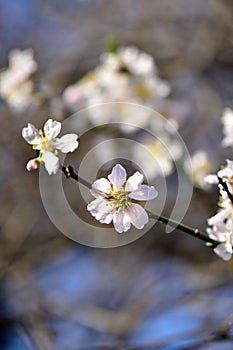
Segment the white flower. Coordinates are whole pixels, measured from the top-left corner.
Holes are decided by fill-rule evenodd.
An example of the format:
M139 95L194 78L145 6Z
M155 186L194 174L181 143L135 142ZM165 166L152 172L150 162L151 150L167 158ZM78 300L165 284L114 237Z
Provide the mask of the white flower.
M35 159L28 162L27 166L27 170L34 170L33 167L35 167L36 161L40 163L44 163L46 169L50 175L56 173L59 168L59 159L57 156L58 150L64 153L72 152L78 147L77 134L69 134L65 135L60 138L57 137L61 130L61 123L53 120L49 118L44 125L43 130L38 130L34 125L29 123L27 127L23 128L22 132L22 136L29 144L33 145L33 149L38 150L39 152L39 157Z
M232 161L228 159L226 160L227 164L227 165L217 172L217 175L213 174L210 174L205 177L205 181L209 183L210 184L219 184L219 177L222 181L227 183L230 187L230 191L232 189L231 187L233 184L233 161ZM221 187L223 186L219 185L220 189L223 188Z
M153 57L139 50L135 47L120 48L116 54L110 53L105 53L101 55L101 62L94 70L89 72L79 81L65 89L62 98L64 104L70 111L74 112L79 108L86 108L95 105L103 105L110 102L120 102L117 113L108 113L108 109L102 110L98 114L97 107L88 109L88 116L91 123L95 125L96 121L100 120L105 122L118 121L122 121L127 123L127 118L132 120L132 116L128 116L121 108L125 109L124 102L131 102L137 104L144 104L151 107L156 107L156 110L161 110L164 103L164 98L168 96L170 89L169 84L158 77L155 63ZM139 111L139 116L134 114L133 119L134 123L140 120L140 127L148 124L148 118L144 118Z
M0 95L4 98L11 108L17 111L21 111L29 105L33 99L33 93L34 87L33 83L30 79L32 74L37 70L37 64L33 57L33 50L31 49L22 50L14 49L8 54L9 60L9 67L3 71L0 75Z
M207 220L209 226L206 231L209 236L213 239L222 242L214 249L215 253L219 256L224 260L230 260L232 255L233 235L233 212L232 203L227 202L220 204L226 206L220 210L216 215Z
M222 145L225 147L229 146L233 146L233 110L229 108L225 108L222 117L223 129L224 137L222 141Z
M206 181L207 174L210 172L211 168L211 164L209 160L208 154L202 150L198 150L192 155L191 160L192 164L192 168L190 169L188 160L184 162L184 168L188 176L192 177L195 186L204 189L208 189L208 181ZM211 181L210 175L208 175L208 180Z
M153 199L158 195L158 193L153 186L148 186L143 184L143 175L137 171L127 179L127 173L123 166L118 164L114 166L110 175L108 175L108 179L100 178L93 183L91 192L96 199L86 206L88 210L99 222L107 224L112 222L116 231L120 233L128 231L132 225L141 230L148 221L148 215L143 207L133 201L145 201Z
M181 143L177 140L173 136L165 127L158 127L156 133L159 133L159 139L153 139L145 137L142 140L141 144L135 144L133 151L133 158L136 163L140 164L146 175L148 179L153 179L158 176L169 176L174 170L174 163L182 157L183 153L183 149Z
M211 226L206 229L207 233L211 238L221 242L214 250L216 254L220 256L223 260L228 260L231 258L233 251L232 252L233 240L233 202L232 198L233 192L233 161L227 159L227 166L223 167L216 175L210 175L205 178L210 183L218 183L219 190L220 194L219 199L219 205L220 209L218 213L209 219L208 220L208 225Z
M156 69L153 57L146 53L141 51L136 47L130 46L132 47L121 48L119 51L119 56L124 66L128 68L134 75L142 75L142 76L154 74L156 71Z
M232 161L228 159L225 161L227 162L227 166L223 167L220 171L218 171L217 175L225 181L231 183L233 182L233 161Z
M17 74L18 81L22 81L26 79L32 74L36 71L38 66L33 57L33 50L30 48L24 50L14 49L10 51L8 56L9 58L9 68L10 68L16 72Z

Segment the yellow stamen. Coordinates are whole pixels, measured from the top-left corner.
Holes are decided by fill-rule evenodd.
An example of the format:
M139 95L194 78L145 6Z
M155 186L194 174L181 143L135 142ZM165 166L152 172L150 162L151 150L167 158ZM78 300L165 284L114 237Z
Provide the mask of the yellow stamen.
M129 207L131 204L131 200L128 196L128 194L125 190L124 187L120 187L122 188L118 191L116 192L113 191L113 186L111 183L111 188L112 190L111 195L113 198L114 204L114 208L117 212L120 208L121 209L124 211L124 209Z

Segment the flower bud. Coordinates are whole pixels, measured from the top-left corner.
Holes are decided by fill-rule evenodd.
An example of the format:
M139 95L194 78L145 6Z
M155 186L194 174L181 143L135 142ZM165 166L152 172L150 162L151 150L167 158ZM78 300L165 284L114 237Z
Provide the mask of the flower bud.
M37 158L29 160L26 166L26 169L29 171L33 171L39 169L40 165L41 162L40 162L39 158Z

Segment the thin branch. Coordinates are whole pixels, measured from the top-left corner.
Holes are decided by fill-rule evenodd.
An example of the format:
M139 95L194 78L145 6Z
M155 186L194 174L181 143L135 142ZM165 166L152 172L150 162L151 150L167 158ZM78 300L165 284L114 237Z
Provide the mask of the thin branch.
M200 231L200 230L192 228L192 227L182 224L174 220L170 219L166 217L146 210L150 218L152 218L159 221L160 222L167 224L181 231L193 236L194 237L198 238L207 243L207 245L212 246L210 247L214 248L220 243L217 241L212 239L205 233Z
M233 196L228 187L227 183L223 181L223 179L219 177L218 178L219 184L221 185L226 192L232 204L233 204Z
M168 218L164 216L151 212L147 210L149 217L159 221L160 222L167 224L181 231L200 239L201 240L206 242L206 244L212 248L215 248L220 242L210 238L207 234L191 227L180 223L174 220ZM64 173L67 178L71 178L79 182L91 190L92 186L89 182L82 178L77 174L75 172L72 166L66 166L68 167L62 166L61 169L63 173Z
M72 166L71 167L70 165L66 167L64 166L63 165L61 169L64 174L65 174L66 178L71 178L75 180L76 181L77 181L85 186L90 189L92 188L92 186L89 182L82 178L77 174L75 172Z

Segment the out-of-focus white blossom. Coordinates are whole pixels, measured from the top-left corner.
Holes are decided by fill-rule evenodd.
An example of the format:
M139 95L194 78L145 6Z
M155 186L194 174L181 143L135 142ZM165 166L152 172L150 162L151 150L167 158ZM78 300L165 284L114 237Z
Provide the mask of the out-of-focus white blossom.
M185 161L184 164L184 169L189 177L192 178L193 184L197 187L204 189L208 189L209 185L206 180L207 175L211 170L211 164L209 160L208 154L202 150L198 150L193 154L191 158L192 167L190 170L189 166L189 162Z
M209 226L206 231L211 238L221 242L214 250L216 254L220 256L223 260L228 260L231 258L233 250L232 251L233 241L233 207L232 198L228 198L233 194L233 161L227 159L227 166L218 171L217 175L211 175L205 179L211 183L218 183L219 191L220 192L219 201L218 206L219 204L220 209L217 214L212 217L207 221ZM228 192L224 187L219 181L219 179L228 187Z
M222 145L225 147L229 146L233 146L233 110L229 108L225 108L222 117L223 129L224 137L222 141Z
M149 76L157 73L157 69L155 65L154 60L152 56L144 52L140 51L137 47L131 46L132 47L119 48L118 54L105 53L101 56L101 60L106 66L110 66L116 70L124 69L129 71L132 75L139 76Z
M64 153L72 152L78 147L77 134L67 134L59 138L57 137L61 130L61 123L53 120L49 118L44 125L43 130L38 130L34 125L29 123L27 127L23 128L22 132L22 136L28 143L32 145L34 150L39 150L39 157L35 159L30 160L27 164L26 168L30 171L34 170L39 168L40 163L44 163L46 169L50 175L54 174L58 171L59 167L59 159L57 156L58 150Z
M9 60L9 67L0 73L0 94L2 98L6 100L10 107L15 111L22 111L28 107L34 98L33 94L34 90L34 83L30 80L32 75L37 69L37 64L33 57L33 50L29 49L23 50L15 49L10 52L8 56Z
M146 174L148 179L152 179L159 175L164 176L168 176L173 172L174 168L174 162L178 160L182 155L182 148L180 144L176 140L172 140L168 138L163 138L163 139L151 141L145 141L143 148L141 145L135 145L133 152L133 158L135 162L138 162Z
M72 113L78 109L111 102L132 102L137 104L141 104L156 108L156 110L160 110L164 99L169 94L170 90L169 84L158 77L155 63L152 56L140 51L135 47L128 47L124 48L120 48L116 54L110 53L105 53L101 55L101 62L94 70L88 73L79 81L75 84L67 87L64 92L62 98L64 104ZM102 116L102 119L124 120L126 114L119 109L117 116L113 115ZM94 107L93 114L91 109L89 110L91 122L95 123L96 114ZM148 122L148 118L145 118L144 125ZM131 116L132 120L136 116Z
M114 166L110 175L108 175L108 179L104 178L98 179L93 183L91 192L96 199L87 205L87 210L101 223L110 224L112 221L116 231L120 233L128 231L132 225L141 230L148 221L148 215L144 208L134 201L147 201L155 198L158 194L153 186L148 186L143 184L143 175L137 171L127 179L127 173L123 166L118 164Z
M140 164L141 168L144 170L146 175L149 180L153 179L157 176L168 176L173 172L174 168L174 164L182 158L183 154L183 147L177 138L175 125L171 126L171 123L166 123L163 119L155 117L150 124L150 129L153 135L146 135L142 137L140 144L135 144L133 152L133 159L135 163Z

